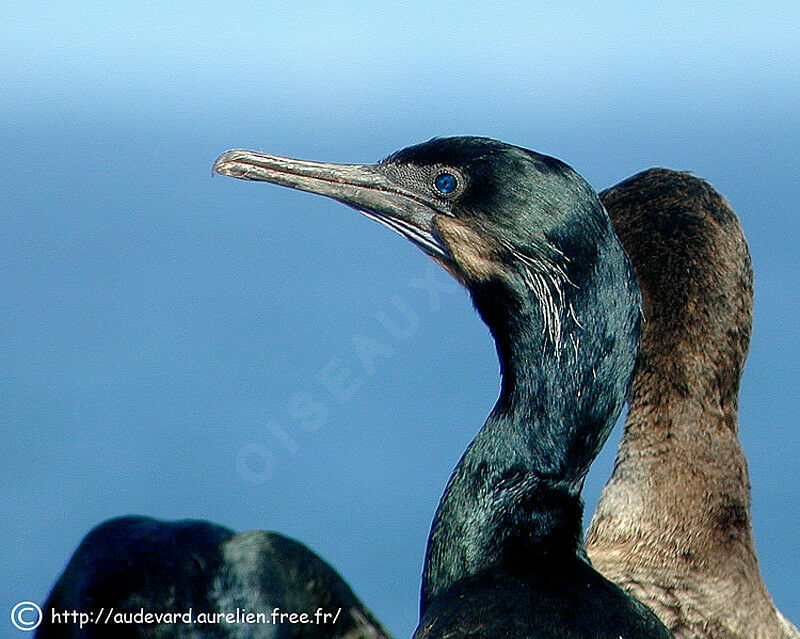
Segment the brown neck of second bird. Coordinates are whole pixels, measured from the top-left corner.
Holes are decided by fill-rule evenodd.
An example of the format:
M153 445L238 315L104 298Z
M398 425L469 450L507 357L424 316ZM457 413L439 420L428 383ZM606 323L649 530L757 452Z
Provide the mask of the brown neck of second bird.
M645 292L642 341L636 370L629 395L629 415L625 436L626 440L636 436L638 432L655 443L676 438L680 441L694 442L697 452L724 436L715 430L724 427L735 440L737 433L738 390L750 336L751 308L748 304L735 305L718 290L699 293L706 298L682 301L667 298L654 305ZM690 424L674 418L682 414L693 415ZM671 306L666 314L659 306Z
M674 343L665 351L663 341L653 345L650 336L664 334L654 322L646 320L642 348L630 394L629 411L613 477L624 490L636 492L650 525L661 534L667 529L674 538L665 541L675 546L672 550L691 553L695 544L728 546L734 540L750 544L749 483L746 462L738 439L737 394L743 359L734 361L717 349L705 350L692 342ZM709 336L701 344L720 344ZM746 343L749 333L738 337Z
M621 453L633 447L637 457L652 457L655 463L688 465L700 469L717 490L735 479L747 488L746 467L738 468L739 451L737 414L739 385L751 334L752 318L752 274L746 245L741 234L720 235L711 245L721 256L703 250L675 261L664 255L655 268L636 268L643 294L644 319L639 357L629 397L629 411ZM720 445L726 447L727 456L721 455ZM713 478L714 468L719 468L718 476Z
M692 593L694 588L717 582L726 594L738 590L763 596L750 515L750 487L746 460L738 439L737 391L749 333L749 312L744 326L719 327L717 334L703 336L702 341L673 343L664 349L663 329L654 318L645 316L642 347L630 394L629 411L612 478L605 487L587 535L587 551L597 570L653 605L666 623L670 618L659 605L662 591L683 602L681 588ZM704 346L726 342L710 340L724 335L743 346L732 359L730 351Z

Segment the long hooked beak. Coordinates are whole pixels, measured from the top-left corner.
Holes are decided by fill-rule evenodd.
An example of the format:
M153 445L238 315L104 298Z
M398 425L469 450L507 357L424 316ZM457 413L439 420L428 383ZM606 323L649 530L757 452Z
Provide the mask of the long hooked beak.
M325 163L295 159L238 149L225 152L214 162L213 171L219 174L246 180L263 181L323 195L348 205L397 232L411 241L431 256L449 262L453 259L434 231L433 218L438 214L447 214L431 199L389 180L380 169L380 165L370 164L347 164Z

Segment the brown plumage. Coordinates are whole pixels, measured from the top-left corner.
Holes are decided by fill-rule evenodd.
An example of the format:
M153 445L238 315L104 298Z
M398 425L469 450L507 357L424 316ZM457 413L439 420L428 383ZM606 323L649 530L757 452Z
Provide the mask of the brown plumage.
M706 182L688 174L656 168L637 175L600 194L635 269L643 295L644 321L641 350L630 394L629 413L613 474L602 494L588 533L587 548L594 566L652 608L677 638L721 639L800 638L800 633L780 614L762 580L752 534L747 464L737 436L738 388L750 338L752 322L752 268L747 246L737 218L723 198Z

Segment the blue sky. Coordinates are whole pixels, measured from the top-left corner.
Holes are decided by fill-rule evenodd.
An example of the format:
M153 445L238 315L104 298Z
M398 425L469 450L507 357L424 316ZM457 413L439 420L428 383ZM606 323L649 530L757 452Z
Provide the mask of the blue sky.
M800 446L800 355L795 318L800 299L797 151L800 138L800 12L795 3L716 3L709 9L687 2L659 8L619 2L547 3L339 3L81 3L13 3L0 10L0 409L1 611L26 598L41 602L82 535L105 517L134 512L168 518L201 517L240 529L275 529L302 540L330 561L395 634L408 637L415 626L421 565L430 521L450 471L494 404L498 379L493 344L462 290L408 243L339 204L267 185L211 177L210 165L220 152L237 146L320 160L366 162L436 135L484 134L554 155L574 166L599 190L652 165L688 170L711 181L736 208L749 241L756 275L755 329L741 396L741 436L750 464L756 537L766 582L786 616L800 622L797 553L787 551L800 536L796 452ZM585 494L589 514L611 467L618 431L592 469ZM388 356L365 369L356 348L364 338L381 342ZM298 418L297 403L310 400L321 406L323 418L313 424ZM351 382L345 392L326 381L337 370Z

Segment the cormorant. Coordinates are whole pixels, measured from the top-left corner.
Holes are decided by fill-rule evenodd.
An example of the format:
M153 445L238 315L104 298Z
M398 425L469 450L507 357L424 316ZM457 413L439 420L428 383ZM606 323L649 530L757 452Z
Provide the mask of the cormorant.
M36 639L234 639L392 639L335 570L301 543L273 532L255 530L239 533L212 523L197 520L163 521L147 517L130 516L104 521L85 536L43 606L43 623L37 630ZM138 613L192 613L189 617L163 618L148 624L134 615ZM307 613L308 624L287 616L292 613ZM265 613L265 619L247 621L246 613ZM234 616L223 620L208 617L217 613ZM73 612L87 614L85 620L69 614Z
M800 634L775 607L760 574L752 532L747 464L737 436L738 389L752 327L752 269L747 245L736 216L722 197L706 182L689 174L654 168L637 175L600 194L633 265L643 294L645 319L640 354L629 397L630 407L614 471L602 494L587 536L588 553L597 569L650 606L676 637L712 639L800 639Z
M399 151L377 165L340 165L297 160L242 150L227 151L213 165L218 173L244 179L265 181L325 195L355 208L412 241L465 285L496 342L502 377L501 394L489 418L456 467L435 516L426 554L418 638L479 637L634 639L671 636L650 610L591 568L582 542L580 493L587 470L605 440L624 402L636 356L639 330L640 299L633 272L597 195L579 175L559 160L493 140L461 137L437 139Z

